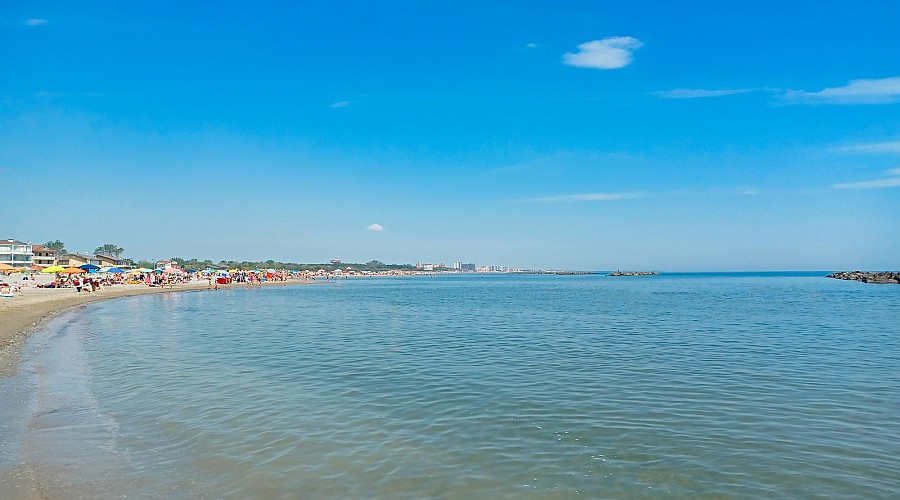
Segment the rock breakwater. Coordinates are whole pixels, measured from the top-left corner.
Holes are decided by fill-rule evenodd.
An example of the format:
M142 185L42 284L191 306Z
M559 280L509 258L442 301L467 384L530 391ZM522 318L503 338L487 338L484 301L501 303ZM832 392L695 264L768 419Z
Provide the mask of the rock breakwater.
M653 271L635 271L629 272L615 271L617 272L610 273L609 276L654 276L660 273Z
M869 272L853 271L851 272L836 272L825 277L830 278L848 280L853 280L866 283L883 284L900 284L900 272Z

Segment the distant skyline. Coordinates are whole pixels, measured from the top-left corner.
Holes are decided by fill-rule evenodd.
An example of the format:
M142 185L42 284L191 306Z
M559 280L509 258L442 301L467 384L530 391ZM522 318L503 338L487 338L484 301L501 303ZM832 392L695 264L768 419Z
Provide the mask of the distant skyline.
M0 11L0 237L43 242L60 239L74 252L113 242L134 259L197 258L299 262L461 262L543 269L705 271L900 269L900 93L900 2L863 2L632 2L602 5L597 2L381 2L263 3L3 2Z

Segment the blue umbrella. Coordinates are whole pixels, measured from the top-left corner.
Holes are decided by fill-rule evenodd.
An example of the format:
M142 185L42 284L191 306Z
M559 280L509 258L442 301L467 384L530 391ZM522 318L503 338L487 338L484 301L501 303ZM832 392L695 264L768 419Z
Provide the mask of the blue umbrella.
M81 269L90 272L95 272L100 269L100 267L95 265L90 264L86 264L78 267Z
M116 267L113 267L109 269L108 268L107 272L110 273L120 274L125 272L125 271L121 269Z

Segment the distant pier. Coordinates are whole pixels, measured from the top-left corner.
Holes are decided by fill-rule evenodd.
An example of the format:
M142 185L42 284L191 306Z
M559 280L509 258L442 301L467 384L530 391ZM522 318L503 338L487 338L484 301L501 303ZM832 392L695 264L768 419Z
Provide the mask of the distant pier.
M608 275L617 277L622 276L655 276L660 274L655 271L628 271L624 272L620 271L616 271Z
M900 284L900 272L869 272L854 271L850 272L837 272L825 277L844 280L852 280L866 283L881 284Z

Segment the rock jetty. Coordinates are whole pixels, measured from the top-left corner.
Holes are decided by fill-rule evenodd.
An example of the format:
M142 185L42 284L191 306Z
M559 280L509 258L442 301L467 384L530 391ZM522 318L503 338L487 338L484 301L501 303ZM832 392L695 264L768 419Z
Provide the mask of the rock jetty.
M900 272L869 272L854 271L850 272L837 272L825 277L830 278L846 280L853 280L866 283L883 284L900 284Z
M617 272L610 273L609 276L652 276L659 275L659 273L654 271L637 271L629 272L615 271Z

